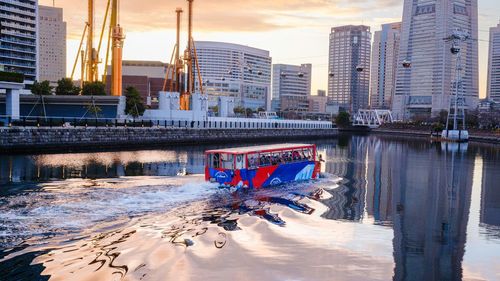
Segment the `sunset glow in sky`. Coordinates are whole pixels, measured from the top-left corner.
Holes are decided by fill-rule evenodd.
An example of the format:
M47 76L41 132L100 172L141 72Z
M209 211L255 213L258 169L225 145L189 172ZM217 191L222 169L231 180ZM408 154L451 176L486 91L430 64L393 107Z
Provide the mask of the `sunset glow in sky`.
M401 20L403 0L245 0L194 0L194 39L200 40L230 42L270 50L274 63L287 63L292 64L313 63L313 94L318 89L327 90L329 34L331 27L348 24L363 24L371 26L373 32L380 29L381 24ZM124 52L124 60L159 60L169 62L175 38L175 9L180 6L186 10L187 4L185 0L162 1L158 0L121 0L121 25L125 28L126 38ZM479 33L480 87L481 98L486 95L486 83L488 52L489 27L498 25L500 17L500 5L498 0L479 0ZM79 41L86 19L87 0L55 0L56 7L64 7L64 18L68 25L68 44L67 59L69 76L76 54ZM96 31L101 29L106 0L96 0L98 18ZM39 0L40 5L52 5L52 0ZM188 19L185 12L184 20Z

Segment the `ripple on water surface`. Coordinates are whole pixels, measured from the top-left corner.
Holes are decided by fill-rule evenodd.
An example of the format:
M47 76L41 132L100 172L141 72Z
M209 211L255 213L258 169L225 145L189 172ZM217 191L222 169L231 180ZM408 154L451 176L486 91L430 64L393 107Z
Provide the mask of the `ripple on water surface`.
M93 227L98 223L119 221L121 219L139 216L143 214L166 211L182 204L199 199L217 191L212 184L201 182L197 175L183 178L170 178L148 177L127 178L111 180L72 180L56 182L45 184L34 192L13 195L5 198L0 206L0 247L11 246L28 238L39 236L41 238L55 235L81 231Z
M73 180L48 184L28 196L15 196L6 199L8 203L4 206L6 213L1 217L10 232L2 237L16 237L11 240L3 239L3 245L13 247L4 251L0 272L11 274L18 272L26 279L39 274L67 278L76 273L93 278L107 280L112 276L119 278L126 276L145 277L138 273L162 276L151 264L135 263L139 260L149 260L169 266L169 262L156 259L156 255L174 257L179 249L194 248L197 255L201 258L213 252L209 249L222 249L226 247L232 233L247 229L256 234L265 222L276 227L284 227L294 216L284 210L308 216L315 212L316 208L311 205L311 200L319 200L329 197L324 189L335 187L336 180L328 179L322 181L321 187L314 183L304 183L256 191L240 192L232 194L225 190L219 190L214 185L205 183L198 177L178 178L129 178L118 180L105 180L93 181ZM123 253L136 253L143 258L123 258ZM249 243L243 243L242 247L248 247ZM24 242L16 247L15 243Z

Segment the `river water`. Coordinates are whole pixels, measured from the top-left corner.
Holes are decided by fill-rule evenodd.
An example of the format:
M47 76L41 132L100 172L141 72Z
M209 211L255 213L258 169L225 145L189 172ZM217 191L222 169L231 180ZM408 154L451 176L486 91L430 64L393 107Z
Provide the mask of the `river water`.
M471 144L464 146L433 144L426 140L377 136L342 136L337 139L316 142L325 162L322 180L232 194L203 181L203 151L217 146L167 148L159 150L33 155L0 155L0 280L500 280L500 146ZM189 176L177 176L177 172L185 167Z

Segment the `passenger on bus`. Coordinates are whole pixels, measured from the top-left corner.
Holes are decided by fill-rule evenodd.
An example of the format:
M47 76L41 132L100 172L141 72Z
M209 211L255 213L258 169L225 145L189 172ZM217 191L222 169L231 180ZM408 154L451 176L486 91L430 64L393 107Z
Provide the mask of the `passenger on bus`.
M215 155L214 153L213 160L213 167L215 168L219 168L220 164L219 157L220 156L217 152Z
M249 164L250 168L255 168L257 166L256 163L256 162L253 156L249 159Z

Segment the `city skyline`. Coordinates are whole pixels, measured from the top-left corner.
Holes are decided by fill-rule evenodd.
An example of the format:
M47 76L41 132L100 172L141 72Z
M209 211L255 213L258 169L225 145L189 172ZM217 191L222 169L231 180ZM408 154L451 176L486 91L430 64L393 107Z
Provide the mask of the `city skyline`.
M402 1L387 0L383 1L368 0L351 3L344 1L273 1L269 3L263 0L247 1L221 1L214 3L195 1L195 40L220 41L241 44L263 49L269 50L274 63L297 64L303 62L312 63L314 75L312 81L313 93L318 89L326 90L328 78L328 50L329 32L332 27L348 24L364 24L370 26L373 32L379 30L381 24L400 21L402 16ZM139 2L128 1L123 3L121 21L127 36L124 52L124 60L155 60L168 61L174 44L175 34L175 7L186 7L186 2L182 0L165 3L157 3L153 0L147 0ZM496 25L500 16L500 7L492 0L481 0L479 4L479 25L480 97L484 98L486 94L489 28ZM68 70L72 67L85 19L86 1L56 1L56 5L65 8L65 19L68 23ZM97 1L98 11L97 24L101 21L105 5L104 1ZM40 5L53 5L51 0L39 0ZM144 42L148 42L148 50L143 50ZM230 7L229 11L220 7Z

